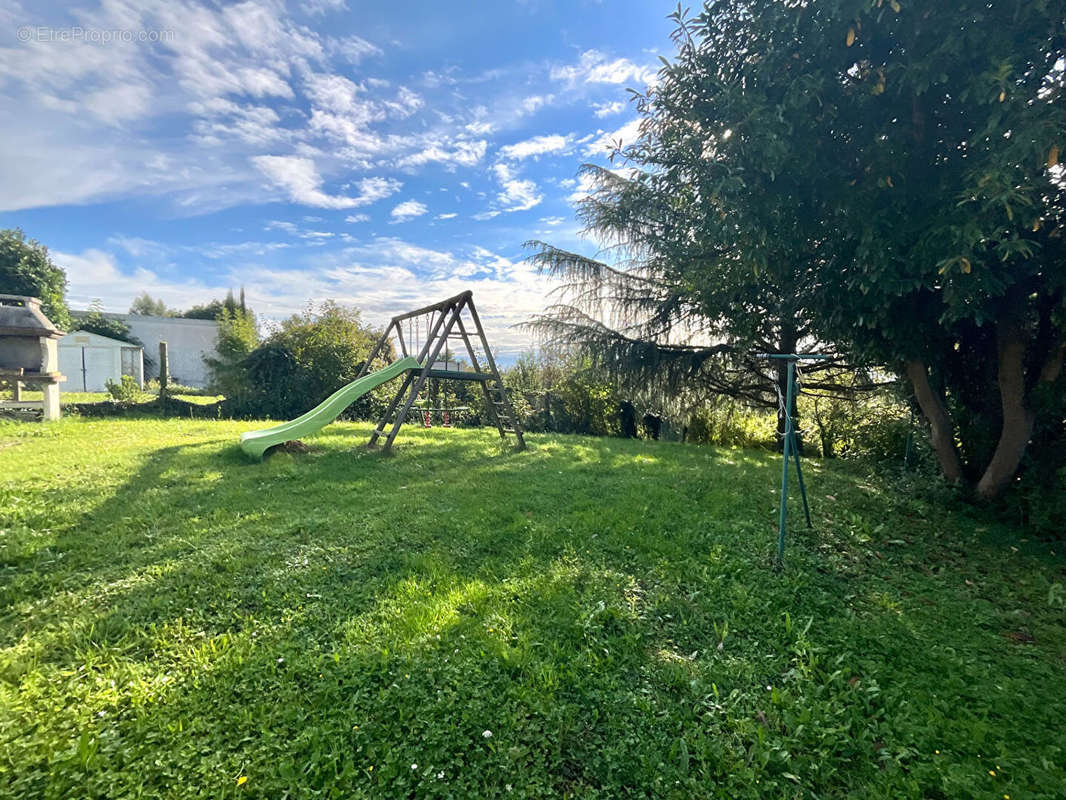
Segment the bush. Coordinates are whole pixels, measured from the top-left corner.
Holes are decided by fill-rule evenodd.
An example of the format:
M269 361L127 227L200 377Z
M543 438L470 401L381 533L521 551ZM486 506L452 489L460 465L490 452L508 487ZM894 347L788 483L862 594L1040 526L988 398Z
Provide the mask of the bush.
M304 413L332 393L357 377L370 351L380 336L380 331L362 324L359 312L329 301L316 308L309 306L306 311L282 322L265 341L237 363L240 389L226 406L230 414L288 419ZM344 415L350 418L366 418L383 409L396 386L390 384L365 395L353 404ZM392 344L381 356L381 366L393 360Z
M105 387L112 400L123 403L132 403L136 401L140 391L138 384L132 376L126 375L121 375L121 381L117 383L109 379L105 382Z
M690 414L684 440L692 443L744 447L773 447L776 442L776 415L768 409L755 409L733 398L719 397L713 399Z

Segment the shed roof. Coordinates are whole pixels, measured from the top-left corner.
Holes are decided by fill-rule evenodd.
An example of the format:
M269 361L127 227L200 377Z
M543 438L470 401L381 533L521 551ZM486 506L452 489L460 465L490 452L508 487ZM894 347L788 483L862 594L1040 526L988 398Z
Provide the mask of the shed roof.
M126 341L118 340L88 331L81 330L77 330L67 334L60 339L58 343L59 347L70 346L84 346L86 342L78 340L88 337L90 346L102 346L132 348L143 350L143 348L139 346Z

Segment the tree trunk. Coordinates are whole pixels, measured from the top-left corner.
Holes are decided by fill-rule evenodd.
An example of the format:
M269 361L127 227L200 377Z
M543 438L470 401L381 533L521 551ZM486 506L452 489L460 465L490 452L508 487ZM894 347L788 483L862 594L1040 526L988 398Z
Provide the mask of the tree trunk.
M984 499L991 499L1001 494L1011 483L1024 455L1035 424L1035 414L1026 405L1026 384L1025 367L1026 345L1023 334L1016 323L1002 324L997 332L998 346L998 379L1003 419L1000 437L993 455L977 485L977 494ZM1051 353L1040 374L1040 381L1056 381L1061 365L1061 349Z
M960 483L963 479L963 467L954 440L954 429L950 415L939 394L935 392L930 384L926 364L921 360L908 360L906 364L906 371L914 389L916 399L930 425L931 431L930 439L944 477L951 483Z

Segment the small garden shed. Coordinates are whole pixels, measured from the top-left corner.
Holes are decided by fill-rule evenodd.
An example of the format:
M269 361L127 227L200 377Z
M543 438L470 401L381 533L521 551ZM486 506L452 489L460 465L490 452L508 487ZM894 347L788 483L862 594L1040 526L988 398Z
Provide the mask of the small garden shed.
M64 389L68 391L97 392L105 391L107 382L120 383L123 375L130 375L142 389L144 380L143 349L131 343L80 330L64 335L58 343L60 369L69 379Z

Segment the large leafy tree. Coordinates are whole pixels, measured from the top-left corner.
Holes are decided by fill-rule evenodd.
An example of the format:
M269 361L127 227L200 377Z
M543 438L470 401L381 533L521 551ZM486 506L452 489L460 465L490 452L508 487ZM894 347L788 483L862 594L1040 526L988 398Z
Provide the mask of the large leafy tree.
M819 265L820 301L814 309L820 333L865 355L900 366L930 424L933 444L946 478L973 484L979 495L993 498L1011 484L1033 439L1038 460L1061 433L1064 407L1061 375L1066 338L1062 176L1056 162L1066 126L1061 100L1066 39L1066 16L1062 2L961 2L938 4L840 1L789 7L768 2L713 4L690 27L701 42L713 41L724 19L745 19L740 36L729 45L755 53L743 81L811 98L802 114L781 103L782 115L799 135L787 139L782 152L809 176L835 232ZM714 54L696 44L687 52L694 65Z
M46 247L35 240L27 238L22 229L0 229L0 293L40 297L42 310L52 323L61 329L67 329L70 324L70 316L65 300L67 281L65 272L53 263Z
M658 86L639 98L643 138L618 152L642 169L629 181L598 172L600 193L582 210L594 228L616 233L629 252L637 252L654 309L666 309L668 299L713 323L712 332L755 343L767 328L786 332L788 319L800 319L803 332L861 357L894 366L911 381L945 475L991 498L1010 484L1032 440L1034 459L1050 451L1063 426L1062 362L1066 341L1062 231L1064 200L1058 154L1066 129L1061 102L1066 16L1061 2L964 2L920 5L888 0L832 0L803 4L756 0L718 0L691 20L678 12L678 56L664 66ZM569 263L551 249L540 257L556 269L606 288L607 303L626 310L630 297L613 287L637 285L588 260ZM555 312L556 324L573 323L575 311ZM677 331L677 315L664 327Z

